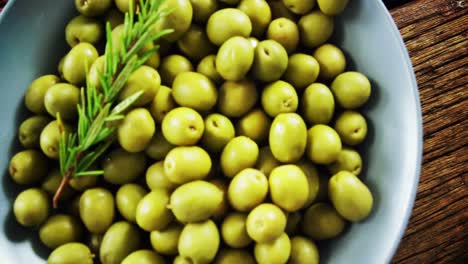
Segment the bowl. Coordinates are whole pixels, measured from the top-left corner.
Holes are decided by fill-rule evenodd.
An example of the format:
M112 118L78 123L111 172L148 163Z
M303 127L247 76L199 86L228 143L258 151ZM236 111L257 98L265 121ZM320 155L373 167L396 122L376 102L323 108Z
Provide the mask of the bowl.
M321 245L321 263L345 263L389 263L395 252L406 227L414 203L420 171L422 151L422 129L421 112L416 81L407 51L400 35L390 15L380 0L351 1L345 12L338 19L333 41L345 50L349 63L349 69L354 69L367 75L372 82L373 94L364 112L369 121L369 134L366 145L362 149L366 168L363 178L373 193L375 200L374 210L368 219L350 226L342 236ZM40 75L56 72L56 66L67 47L64 36L64 29L67 22L74 14L73 1L44 0L40 1L10 0L0 17L0 85L2 92L0 99L0 119L2 123L0 138L0 168L3 173L0 191L0 256L3 263L44 263L49 252L38 243L37 232L16 225L12 212L12 202L20 189L11 182L7 170L9 159L18 149L17 128L26 115L23 105L23 94L32 80Z

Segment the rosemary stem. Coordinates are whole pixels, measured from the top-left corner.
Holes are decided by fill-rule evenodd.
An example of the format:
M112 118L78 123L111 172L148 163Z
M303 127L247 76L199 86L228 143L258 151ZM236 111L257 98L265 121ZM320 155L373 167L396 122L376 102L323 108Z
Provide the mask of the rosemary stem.
M74 172L74 167L72 166L67 172L65 176L63 177L62 178L61 182L54 195L53 200L53 208L57 208L58 206L58 202L59 200L61 195L71 179L72 179Z

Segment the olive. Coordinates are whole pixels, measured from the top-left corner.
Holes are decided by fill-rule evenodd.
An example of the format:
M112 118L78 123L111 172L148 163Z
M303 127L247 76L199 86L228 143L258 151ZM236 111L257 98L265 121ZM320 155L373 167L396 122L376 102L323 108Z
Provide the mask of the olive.
M324 14L319 10L316 10L311 12L306 15L302 16L298 23L298 25L301 37L301 41L304 46L308 48L314 48L323 44L330 38L334 30L334 22L333 17L328 16Z
M320 67L320 72L319 76L323 79L328 80L335 78L339 74L343 73L346 67L346 59L342 51L337 47L331 44L324 44L316 49L313 55L319 63Z
M270 9L271 7L272 16L274 19L283 17L292 20L290 21L295 21L296 19L296 14L294 13L289 9L286 6L282 0L271 0L270 2L269 0Z
M171 221L173 220L173 216L171 212L168 208L169 200L169 191L162 189L155 189L150 192L143 197L139 202L136 209L136 221L139 227L146 231L150 232L156 230L160 230L166 228Z
M118 98L120 102L140 91L144 93L132 104L135 106L141 106L145 105L149 103L153 100L157 93L161 83L161 78L159 74L156 70L149 66L143 65L138 68L132 73L130 75L125 85L120 92Z
M73 47L70 51L66 56L63 63L63 75L65 80L74 85L80 85L84 83L86 79L87 70L99 56L97 51L95 47L89 43L81 42Z
M55 84L59 83L60 79L54 75L44 75L32 81L26 92L24 97L25 103L26 108L32 112L38 114L46 113L46 110L44 102L44 98L46 93L49 88Z
M217 11L218 7L218 1L216 0L190 0L192 5L193 11L193 19L195 22L202 23L206 23L209 18L213 13Z
M158 189L158 188L170 190L171 191L177 187L177 184L170 181L167 176L164 170L164 161L160 161L155 163L148 168L146 172L146 182L148 187L152 190Z
M366 120L364 116L358 112L349 110L343 112L336 118L334 127L339 135L342 141L347 145L354 146L362 143L366 139L368 129Z
M160 87L156 95L152 101L149 107L149 109L152 115L156 122L160 124L169 111L177 107L177 105L173 97L173 93L172 89L166 86L160 86Z
M75 0L75 6L78 11L82 14L86 16L98 16L104 14L112 5L113 0Z
M49 214L50 204L50 199L45 191L37 188L31 188L23 191L17 196L13 204L13 211L16 221L23 226L28 227L35 227L41 225L47 218Z
M131 253L135 251L140 248L141 241L141 235L137 227L134 225L124 221L120 221L112 224L103 237L100 249L100 260L102 264L121 264L124 259Z
M205 29L197 25L192 24L188 31L176 42L180 50L189 58L197 61L215 52L216 48L210 41L205 33Z
M224 242L229 246L235 248L242 248L248 246L252 241L252 240L247 233L246 226L247 215L240 213L231 213L225 217L221 225L221 234Z
M308 124L328 124L333 117L335 109L335 102L334 97L330 89L326 85L319 83L313 83L306 88L301 99L301 106L302 114L304 118Z
M102 24L98 19L84 16L80 15L70 20L65 29L65 36L66 40L70 47L74 47L80 43L89 43L95 45L100 41L104 34L104 28ZM75 0L76 2L81 0ZM95 0L90 2L96 2ZM110 0L103 0L108 1Z
M147 109L143 108L137 108L130 111L121 122L118 127L117 131L117 135L120 146L125 150L129 152L134 153L140 152L145 150L152 138L155 132L155 123L151 115Z
M184 107L179 107L170 111L165 117L162 122L162 133L169 143L179 146L186 146L195 145L201 138L205 129L203 120L200 114L194 110L190 108Z
M189 60L181 55L174 54L164 58L162 61L158 71L160 75L162 83L166 85L171 86L175 78L179 73L186 72L194 70L193 66Z
M167 155L164 161L164 172L168 180L176 184L180 184L195 180L200 180L206 178L211 170L212 164L211 158L205 150L197 146L191 146L189 147L177 147L171 150Z
M258 146L255 142L248 138L244 136L240 136L234 138L226 145L221 154L221 167L224 175L230 178L234 177L237 173L244 169L253 167L256 163L258 158L259 152Z
M225 41L220 47L216 56L215 66L217 71L225 80L234 81L239 81L244 79L254 63L254 48L248 39L244 37L238 36L233 36Z
M204 181L197 180L179 186L170 196L170 204L169 206L177 220L183 223L203 221L211 217L223 201L223 192L218 187L211 183Z
M209 78L214 82L217 84L223 83L223 79L216 69L216 55L208 55L201 60L197 66L197 67L196 71L204 75Z
M145 150L146 155L155 160L163 160L164 158L175 146L169 143L165 138L160 130L156 130L156 131L153 137L148 144Z
M322 12L328 15L332 15L332 16L340 14L346 7L348 3L348 0L317 0L318 7L319 7Z
M320 177L317 168L310 161L304 160L300 160L296 165L302 170L305 175L307 179L308 183L309 194L305 204L304 204L303 208L309 207L318 197L320 186Z
M77 107L76 107L80 99L80 90L75 86L70 84L64 83L59 83L50 87L47 91L45 95L44 100L45 107L48 113L52 116L56 118L59 113L60 117L65 120L75 120L78 115Z
M189 259L194 263L198 263L202 264L209 263L214 260L220 244L220 237L218 229L212 220L205 220L207 221L186 224L181 233L178 244L178 250L180 255Z
M314 264L319 264L319 252L317 247L314 242L307 238L302 236L296 236L291 239L291 256L287 264L303 264L307 263Z
M257 263L262 264L286 263L290 256L291 252L291 243L289 238L287 234L283 233L277 238L269 242L257 243L254 248L254 253Z
M102 87L101 84L100 76L105 73L106 60L104 55L102 55L95 60L91 66L87 75L87 80L91 86L100 91Z
M264 146L266 147L262 147L259 151L259 156L256 164L255 167L257 169L263 173L268 177L273 169L277 167L281 164L273 155L269 146Z
M218 102L218 108L221 113L229 117L240 117L248 113L255 105L257 101L258 97L258 93L256 88L255 83L249 80L244 80L240 81L225 81L220 88Z
M161 254L168 255L176 255L178 252L177 248L180 235L182 231L183 226L179 224L171 224L166 228L162 230L155 230L150 233L150 241L152 246L155 251Z
M246 224L247 228L247 233L252 239L258 243L265 243L270 242L278 238L282 235L285 230L287 221L285 213L277 206L273 204L269 203L263 203L254 208L248 215Z
M70 126L64 123L60 125L57 120L53 120L42 130L40 137L40 146L43 153L48 157L54 159L59 159L59 143L61 139L62 133L68 134L71 130Z
M104 157L102 164L104 174L103 176L106 181L115 184L123 184L131 182L135 180L144 174L146 166L146 156L142 153L132 153L128 152L121 148L117 148Z
M116 204L117 208L120 213L127 221L135 223L136 221L136 211L138 204L141 200L147 193L147 192L144 188L137 184L125 184L119 188L116 194Z
M212 109L216 105L218 94L217 90L214 83L207 77L202 74L195 72L184 72L177 75L173 82L172 91L172 95L176 103L180 105L180 106L189 107L197 111L207 111Z
M18 134L19 140L23 147L28 148L40 148L40 135L45 126L50 122L49 118L41 115L35 115L23 121L19 127Z
M55 168L51 170L50 170L47 176L43 181L41 185L41 188L47 192L51 197L55 194L61 183L63 178L61 174L59 169ZM65 185L61 193L61 198L65 199L69 198L74 194L74 190L69 186L71 185Z
M11 159L8 168L10 175L14 182L18 184L25 185L36 183L44 179L47 174L48 164L47 157L40 152L36 150L23 150L14 155Z
M292 85L286 82L280 80L267 85L264 89L262 93L261 100L262 106L266 113L271 117L275 117L281 113L291 113L296 111L298 107L298 97L297 93Z
M309 55L302 53L297 53L290 56L288 62L288 66L286 71L283 76L283 79L288 82L300 91L304 90L308 86L315 82L319 76L319 72L321 72L321 68L318 61L313 57Z
M336 161L327 167L332 175L337 173L341 171L348 171L352 173L358 177L362 170L362 159L359 153L355 150L351 148L347 147L343 147L343 148L338 157Z
M232 207L238 211L247 212L251 210L264 201L268 193L268 181L266 176L260 171L255 169L248 168L243 170L236 174L230 183L228 189L228 198L230 203Z
M307 178L303 171L297 165L282 165L272 170L269 177L269 185L270 195L273 202L287 212L293 212L302 208L307 201L309 193L308 182Z
M252 66L252 73L255 78L263 82L271 82L279 80L286 70L288 66L288 55L286 50L281 44L274 40L268 39L270 40L264 40L259 42L255 49L254 56L254 62Z
M254 264L256 263L254 258L249 251L248 251L244 249L230 249L222 248L218 253L214 263L217 264L236 264L240 263L245 264Z
M268 4L265 0L241 0L237 8L246 14L250 19L252 26L252 35L258 37L262 35L266 29L270 22L272 17L271 10Z
M235 130L233 125L230 119L225 116L220 114L215 113L208 115L205 119L205 130L201 142L202 146L208 151L216 153L221 152L225 145L231 140L235 137Z
M360 107L368 101L371 94L371 84L369 80L366 76L361 73L357 72L344 72L336 77L332 83L331 88L339 105L346 109L355 109Z
M142 249L133 252L123 259L122 263L120 264L163 264L165 263L164 258L152 250Z
M82 228L81 224L78 220L71 216L63 214L56 214L58 215L51 216L41 227L39 231L39 237L42 243L49 248L53 249L70 242L77 242L80 240L82 233Z
M111 29L113 29L118 26L124 23L124 14L118 9L114 7L111 7L105 16L106 25L108 23L109 23L111 27Z
M337 132L332 128L328 126L319 124L320 125L315 125L308 130L308 137L307 142L306 153L309 159L315 163L320 164L327 165L333 163L337 159L340 152L341 152L342 146L341 140Z
M111 192L106 189L102 188L94 188L86 190L80 197L79 210L81 219L88 230L93 233L101 234L105 232L111 225L113 221L115 213L114 198Z
M281 113L275 117L271 126L269 134L269 140L271 152L276 159L281 162L295 162L301 159L305 151L307 142L307 127L301 116L295 113Z
M47 264L94 264L93 260L94 256L88 247L82 243L72 242L73 243L68 243L61 246L55 249L49 256L47 260Z
M192 21L193 15L193 9L190 0L173 0L169 1L165 1L161 4L160 9L165 10L170 10L171 12L166 16L158 20L157 21L154 26L154 31L159 32L165 29L172 29L173 32L163 37L166 41L172 42L176 41L182 37L184 33L188 31L190 27Z
M232 37L237 36L245 37L249 37L252 31L252 23L250 19L247 14L238 9L232 8L227 8L216 11L209 18L206 25L206 29L208 37L213 44L220 46Z
M346 222L338 213L333 207L325 203L316 203L310 207L305 211L303 221L302 228L304 233L310 238L316 240L324 240L334 238L341 234L343 232Z
M282 45L289 54L295 51L299 43L300 37L299 30L296 24L291 20L287 18L277 18L270 23L268 27L266 35L268 39L276 41ZM305 75L300 75L307 79L311 77Z
M271 121L267 114L260 108L256 108L251 111L245 115L237 122L236 129L237 135L242 136L246 136L250 138L259 144L261 144L267 141L270 128L271 124Z

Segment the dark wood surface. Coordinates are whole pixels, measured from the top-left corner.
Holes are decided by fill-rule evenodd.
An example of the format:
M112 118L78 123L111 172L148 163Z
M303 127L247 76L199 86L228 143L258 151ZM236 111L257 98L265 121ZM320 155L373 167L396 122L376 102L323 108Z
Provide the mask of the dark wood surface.
M394 263L468 263L468 189L467 185L468 175L468 80L468 1L460 0L416 0L404 5L391 9L391 13L403 37L409 52L417 78L422 106L424 133L424 157L417 198L410 222L404 237L394 258Z

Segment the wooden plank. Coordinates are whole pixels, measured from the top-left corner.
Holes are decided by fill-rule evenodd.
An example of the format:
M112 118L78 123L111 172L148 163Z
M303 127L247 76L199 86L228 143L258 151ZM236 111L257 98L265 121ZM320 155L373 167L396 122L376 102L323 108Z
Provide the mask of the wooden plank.
M417 197L412 216L404 237L392 263L466 263L468 259L468 189L466 185L468 178L468 89L468 10L466 1L454 0L419 0L391 10L391 13L405 41L412 60L418 82L422 107L424 131L424 150L423 165Z

